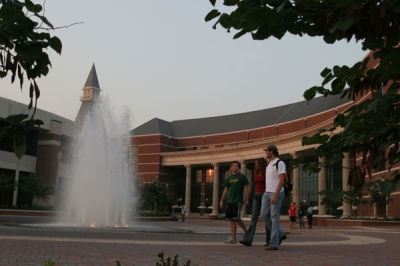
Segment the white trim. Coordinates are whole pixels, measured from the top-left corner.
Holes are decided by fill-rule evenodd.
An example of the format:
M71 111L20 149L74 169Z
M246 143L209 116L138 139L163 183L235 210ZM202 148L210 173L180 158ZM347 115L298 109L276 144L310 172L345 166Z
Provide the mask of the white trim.
M22 157L20 161L13 152L0 151L0 168L7 169L16 170L18 164L18 168L20 171L31 172L35 172L36 170L36 157L31 156L27 155L22 156Z
M56 140L39 140L38 143L38 145L50 145L61 146L61 142Z

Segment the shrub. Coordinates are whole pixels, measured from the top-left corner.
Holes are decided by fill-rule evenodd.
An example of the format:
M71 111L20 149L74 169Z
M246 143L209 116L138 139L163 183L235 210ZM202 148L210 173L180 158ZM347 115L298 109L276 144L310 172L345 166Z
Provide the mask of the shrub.
M174 256L174 257L173 261L169 256L165 261L164 257L164 253L162 252L158 254L159 262L156 263L156 266L178 266L178 254ZM182 266L189 266L191 265L191 261L189 260ZM172 262L172 265L171 263Z
M55 264L55 262L50 259L48 259L46 260L44 265L47 266L54 266Z

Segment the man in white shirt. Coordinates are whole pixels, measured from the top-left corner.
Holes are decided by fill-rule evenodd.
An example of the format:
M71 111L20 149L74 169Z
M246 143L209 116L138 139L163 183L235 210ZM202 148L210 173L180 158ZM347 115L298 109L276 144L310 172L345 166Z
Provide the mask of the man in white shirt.
M265 148L266 157L269 162L266 168L266 189L262 198L261 215L271 233L271 239L269 245L264 249L270 251L277 250L282 241L286 239L287 237L285 233L280 226L280 211L283 199L285 198L283 186L286 173L286 166L284 162L277 157L279 155L277 147L272 144Z

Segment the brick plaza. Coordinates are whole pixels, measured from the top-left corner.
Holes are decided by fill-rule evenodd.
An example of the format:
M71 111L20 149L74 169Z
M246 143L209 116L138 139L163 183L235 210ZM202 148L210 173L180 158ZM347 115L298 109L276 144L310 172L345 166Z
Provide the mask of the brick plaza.
M155 265L158 260L157 254L164 251L165 257L173 257L179 254L179 265L184 265L189 259L192 265L399 265L398 253L400 242L400 226L380 227L316 227L312 229L289 229L287 223L281 224L288 236L277 251L265 251L263 246L264 234L261 230L262 224L260 223L252 247L247 247L239 244L227 245L222 242L229 237L229 222L219 220L215 221L204 219L188 219L185 223L169 221L165 222L147 222L122 229L107 229L73 228L59 227L46 224L27 224L4 221L0 215L0 266L7 265L44 265L45 259L52 259L56 265L114 265L118 259L122 266L143 265ZM241 229L238 229L238 241L242 235Z

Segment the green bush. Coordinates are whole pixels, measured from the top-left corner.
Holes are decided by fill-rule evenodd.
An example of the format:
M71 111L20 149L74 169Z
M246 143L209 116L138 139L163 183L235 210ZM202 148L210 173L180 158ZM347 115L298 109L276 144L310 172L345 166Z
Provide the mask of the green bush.
M173 260L169 257L166 258L168 259L164 259L164 253L162 252L158 254L159 261L157 263L156 261L156 266L178 266L178 254L174 256ZM55 264L54 260L48 259L45 262L44 266L54 266ZM115 266L122 266L122 265L119 260L116 260L115 262ZM191 261L189 260L182 266L189 266L191 265Z
M46 260L44 265L47 266L54 266L55 264L55 262L50 259L48 259Z
M173 261L169 256L165 261L164 257L164 253L162 252L158 254L159 262L156 263L156 266L178 266L178 254L174 256ZM189 260L182 266L189 266L191 265L191 261Z

